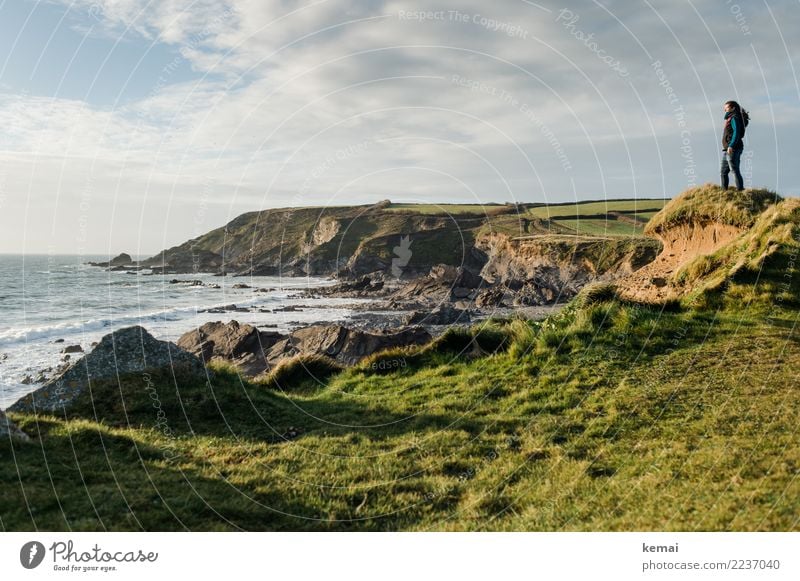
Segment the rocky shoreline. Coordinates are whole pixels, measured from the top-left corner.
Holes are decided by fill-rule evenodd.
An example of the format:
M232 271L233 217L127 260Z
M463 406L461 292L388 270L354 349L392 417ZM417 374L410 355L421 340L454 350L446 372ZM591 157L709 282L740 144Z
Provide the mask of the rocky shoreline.
M210 314L269 312L296 312L318 308L316 301L327 298L354 299L343 305L355 312L342 321L322 320L302 325L297 321L287 321L289 332L279 332L276 325L256 326L234 320L208 322L186 332L174 343L156 340L141 326L128 327L109 334L85 352L80 345L64 345L60 363L26 376L24 383L42 385L7 408L13 411L57 411L81 395L91 382L112 378L119 373L137 373L181 366L200 380L210 362L223 362L234 366L242 376L252 380L262 379L284 362L302 356L324 356L343 367L354 365L376 352L392 348L424 345L453 325L466 325L492 317L515 317L542 318L559 309L564 303L534 304L511 287L489 283L479 275L457 267L437 265L426 275L409 281L385 277L380 273L351 280L341 280L332 286L301 290L290 296L307 300L299 305L283 305L269 309L257 305L245 307L232 304L200 311ZM203 281L173 279L168 283L194 285ZM269 290L238 283L238 289L252 288L254 294ZM109 268L111 263L99 263L102 268Z
M197 358L203 365L211 361L224 361L234 365L241 374L252 379L267 374L284 360L303 355L323 355L344 366L351 365L382 349L424 344L454 325L467 325L492 317L520 317L540 319L558 310L590 282L614 279L635 270L641 262L649 260L655 248L634 246L632 250L616 251L613 261L605 261L583 242L568 242L573 254L565 252L561 242L554 239L511 242L507 237L489 238L479 241L481 260L473 260L465 267L438 262L417 277L403 271L398 277L383 265L371 272L354 276L343 272L331 277L333 285L299 290L289 297L307 302L268 308L262 305L227 304L199 311L206 314L289 313L315 310L317 300L330 298L353 299L352 303L337 305L355 312L343 320L323 320L302 324L297 320L283 321L289 332L280 333L273 325L256 327L233 319L226 323L211 320L185 333L170 347ZM70 346L63 353L60 364L27 375L22 383L43 385L37 392L52 392L53 384L74 372L78 362L92 356L99 347L80 358L81 346ZM135 274L166 274L169 268L159 267L148 261L136 261L124 253L108 261L89 263L96 267ZM164 282L171 285L222 289L222 285L193 278L174 278ZM252 289L253 294L270 292L276 289L239 282L229 286L235 289ZM226 275L220 264L206 265L213 274Z

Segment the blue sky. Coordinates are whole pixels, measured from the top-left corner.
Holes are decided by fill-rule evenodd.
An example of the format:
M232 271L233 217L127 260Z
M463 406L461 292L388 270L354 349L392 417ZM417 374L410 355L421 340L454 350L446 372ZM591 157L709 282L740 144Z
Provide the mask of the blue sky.
M0 252L118 253L151 254L219 226L244 211L279 206L369 203L382 199L415 202L559 201L624 197L672 197L690 185L718 179L722 102L734 97L753 113L745 155L748 184L773 188L785 195L800 194L800 169L796 161L796 135L800 134L799 0L766 0L759 4L717 0L671 1L578 1L554 3L508 0L496 5L477 0L421 2L334 0L293 1L277 0L0 0L0 155Z
M4 91L51 97L56 95L68 99L79 99L97 107L111 107L117 104L126 104L145 97L153 87L154 75L172 63L177 53L175 47L168 44L146 39L134 32L111 34L104 31L100 22L89 16L85 10L71 9L66 5L25 0L6 0L2 5L2 18L0 22L0 53L3 59L2 87ZM198 78L202 75L193 70L187 61L183 60L174 67L170 67L172 84Z

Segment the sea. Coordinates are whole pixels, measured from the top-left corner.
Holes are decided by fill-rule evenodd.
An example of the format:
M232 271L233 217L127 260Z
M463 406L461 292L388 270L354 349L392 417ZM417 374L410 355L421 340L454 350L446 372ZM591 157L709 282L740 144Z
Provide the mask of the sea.
M29 255L0 255L0 410L41 386L30 382L42 370L56 367L65 360L62 351L66 346L79 345L87 352L106 334L131 325L142 325L156 338L175 341L184 333L210 321L236 321L283 332L319 321L346 321L355 314L352 307L371 299L313 298L301 295L301 291L334 284L334 280L311 277L226 277L209 274L169 275L149 275L147 270L131 274L87 265L91 261L107 261L109 256ZM254 309L247 312L208 313L203 311L232 305ZM202 281L203 286L171 283L173 279ZM287 307L308 307L285 311L272 311ZM249 288L233 288L237 284L246 284ZM72 362L82 354L71 354Z

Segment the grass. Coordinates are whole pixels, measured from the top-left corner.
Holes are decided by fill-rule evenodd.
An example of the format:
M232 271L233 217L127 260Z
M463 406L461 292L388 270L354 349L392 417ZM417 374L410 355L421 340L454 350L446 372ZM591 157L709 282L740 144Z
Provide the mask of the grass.
M800 462L798 397L800 286L797 261L800 245L800 200L766 204L758 214L736 218L739 194L733 194L732 211L718 212L753 227L716 254L691 264L682 276L696 290L682 301L656 307L619 301L612 284L591 284L557 314L536 322L509 317L451 329L424 347L390 349L344 371L318 358L284 363L267 381L244 382L231 367L216 365L205 383L168 373L95 384L66 416L9 414L34 440L0 442L0 526L4 530L514 530L577 531L585 530L792 531L800 530ZM692 212L669 207L659 219L665 225L673 212L703 220L708 213L696 199L686 196Z
M392 350L332 376L315 390L282 391L242 381L232 370L219 366L206 386L189 385L165 376L150 378L158 386L159 408L135 378L124 378L122 389L98 388L85 413L66 418L11 414L35 441L5 445L0 453L4 494L0 499L0 517L4 530L753 530L797 530L800 492L796 369L800 366L800 344L794 331L799 311L785 308L674 312L618 302L607 288L543 321L493 320L470 329L456 328L422 349ZM379 369L374 364L402 357L404 362Z
M448 203L437 204L392 203L386 210L393 212L404 212L431 215L441 215L445 216L466 214L470 215L487 216L513 211L513 207L505 204L446 204Z
M741 228L748 228L753 225L756 219L768 206L780 202L782 198L774 192L764 189L748 189L740 192L735 190L725 190L713 184L705 185L689 189L673 199L655 216L647 224L645 233L649 235L662 232L676 225L687 223L717 222Z
M271 388L282 391L289 390L293 392L304 391L313 391L322 387L331 376L342 371L343 367L330 357L314 354L300 354L282 361L263 377L259 377L256 383Z
M610 212L620 212L633 217L637 216L648 217L662 209L668 200L660 198L656 199L616 200L593 201L535 206L528 206L527 213L535 217L543 219L553 219L557 218L574 219L578 216L604 215Z
M638 225L614 219L558 219L553 222L573 230L577 234L591 236L629 237L636 236L641 236L644 228L644 223Z

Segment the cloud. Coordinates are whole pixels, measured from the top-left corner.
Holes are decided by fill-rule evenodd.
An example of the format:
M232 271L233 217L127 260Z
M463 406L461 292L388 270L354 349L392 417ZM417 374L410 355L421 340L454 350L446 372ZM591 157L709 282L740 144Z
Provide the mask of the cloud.
M175 50L175 66L187 64L198 74L194 81L174 81L168 67L150 71L153 89L144 97L119 107L46 96L8 94L0 97L0 123L11 129L0 135L0 149L60 175L57 185L30 181L27 195L46 201L55 191L74 192L91 174L115 195L99 195L94 206L98 219L123 197L130 204L172 203L176 209L161 238L172 244L187 239L198 188L210 183L225 202L216 217L221 222L233 211L279 205L366 202L381 198L454 200L563 200L578 196L672 196L693 181L715 180L721 102L733 96L753 110L750 144L767 165L781 170L764 178L766 184L798 189L800 177L787 147L775 147L797 117L800 92L793 67L800 51L790 32L800 27L798 11L789 1L771 2L760 10L707 0L684 4L579 1L568 4L508 2L493 6L479 0L446 0L435 4L396 1L174 0L63 0L77 25L95 26L133 42L162 43ZM108 232L98 233L94 244L108 245ZM63 163L63 159L86 159L88 163ZM26 176L18 174L11 181L23 185ZM692 159L685 155L688 131Z

